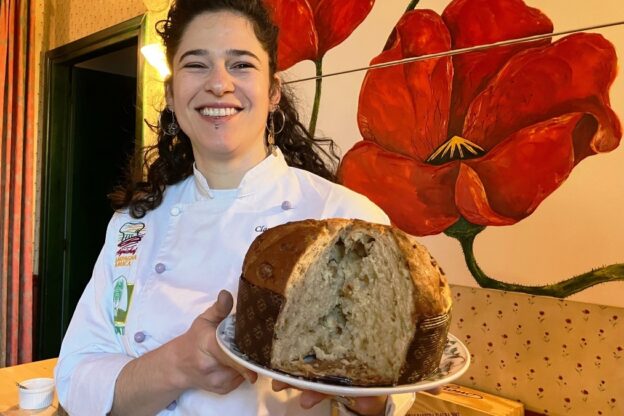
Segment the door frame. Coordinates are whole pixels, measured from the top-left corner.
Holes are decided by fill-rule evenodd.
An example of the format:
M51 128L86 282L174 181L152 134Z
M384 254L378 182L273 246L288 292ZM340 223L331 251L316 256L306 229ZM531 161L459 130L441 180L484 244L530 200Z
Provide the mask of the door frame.
M57 356L61 342L73 312L69 310L68 288L69 278L66 268L67 227L71 212L71 202L72 191L69 179L72 175L72 131L71 74L73 65L135 43L137 44L137 90L135 139L137 147L142 144L143 130L142 98L140 92L142 83L143 61L140 53L145 27L145 16L141 15L68 44L46 52L44 60L43 142L41 156L41 204L40 215L38 285L35 333L35 359L43 359Z

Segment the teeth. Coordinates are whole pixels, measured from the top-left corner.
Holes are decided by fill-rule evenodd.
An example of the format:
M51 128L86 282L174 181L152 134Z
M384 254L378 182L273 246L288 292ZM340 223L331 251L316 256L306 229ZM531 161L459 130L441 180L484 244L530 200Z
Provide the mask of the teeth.
M200 114L205 115L203 116L220 117L229 116L237 113L238 110L235 108L214 108L206 107L201 109L200 110Z

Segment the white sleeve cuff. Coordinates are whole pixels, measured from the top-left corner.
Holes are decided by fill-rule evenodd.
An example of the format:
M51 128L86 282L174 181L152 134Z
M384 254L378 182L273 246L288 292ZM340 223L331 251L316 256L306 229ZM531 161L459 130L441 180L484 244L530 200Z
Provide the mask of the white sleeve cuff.
M114 395L114 391L117 378L123 367L134 358L123 354L113 354L103 353L90 355L75 366L70 374L61 374L57 366L56 381L59 399L62 406L71 416L82 416L105 415L111 411Z

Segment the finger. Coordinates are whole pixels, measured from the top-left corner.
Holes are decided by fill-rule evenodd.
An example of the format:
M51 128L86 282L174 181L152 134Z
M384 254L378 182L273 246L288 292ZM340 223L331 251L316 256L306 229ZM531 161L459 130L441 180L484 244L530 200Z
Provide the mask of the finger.
M219 294L216 302L200 315L199 314L199 318L205 320L212 326L216 328L220 322L228 316L233 307L233 298L230 292L222 289Z
M301 395L300 402L301 407L305 409L309 409L328 397L328 396L322 393L316 392L317 391L304 390Z
M352 410L359 414L366 415L381 414L386 407L387 396L371 396L352 398L354 397L344 397L340 396L335 399L346 405Z
M226 394L234 390L240 386L245 380L239 373L234 372L225 376L226 375L212 378L211 376L209 383L207 383L208 390L218 394ZM216 381L220 379L221 381Z
M272 380L272 387L273 391L278 392L291 387L290 385L281 381L276 380Z
M240 365L234 361L226 354L222 351L220 347L216 346L217 347L212 348L210 353L215 360L222 366L230 368L238 373L242 376L253 385L257 380L257 373L246 368Z
M220 322L228 316L233 307L233 298L230 292L225 290L221 290L217 297L217 301L198 316L197 322L202 323L208 327L202 327L201 323L199 328L208 332L209 337L204 339L201 350L206 354L211 356L221 365L231 368L251 383L254 384L258 378L256 373L241 366L235 362L221 350L216 341L216 328Z
M438 395L442 392L442 388L440 387L436 387L438 388L429 389L431 390L426 390L427 393L434 395Z

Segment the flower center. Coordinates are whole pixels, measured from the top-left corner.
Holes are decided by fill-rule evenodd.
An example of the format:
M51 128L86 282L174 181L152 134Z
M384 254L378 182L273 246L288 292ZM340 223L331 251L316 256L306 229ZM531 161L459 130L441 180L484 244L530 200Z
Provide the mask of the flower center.
M460 159L470 159L482 156L486 152L483 148L472 142L459 136L453 136L452 138L441 145L435 151L427 160L430 164L437 165Z

